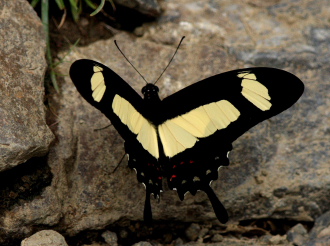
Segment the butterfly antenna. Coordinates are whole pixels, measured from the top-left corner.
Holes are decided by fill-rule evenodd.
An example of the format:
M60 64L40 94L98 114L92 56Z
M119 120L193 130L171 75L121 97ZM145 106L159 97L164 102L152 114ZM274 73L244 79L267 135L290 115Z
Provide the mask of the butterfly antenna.
M118 168L122 162L126 154L126 151L123 156L121 158L119 162L112 172L111 171L112 174L115 173L115 172Z
M107 125L107 126L95 129L94 130L94 131L98 131L103 130L113 125L111 124Z
M124 57L127 61L135 70L142 78L147 84L148 84L148 83L144 77L135 67L128 59L121 50L118 45L116 40L114 40L114 42L116 46L120 52Z
M163 74L169 66L177 52L182 42L185 37L186 36L183 36L180 41L177 47L175 52L170 60L168 64L160 75L154 83L155 84L157 83Z

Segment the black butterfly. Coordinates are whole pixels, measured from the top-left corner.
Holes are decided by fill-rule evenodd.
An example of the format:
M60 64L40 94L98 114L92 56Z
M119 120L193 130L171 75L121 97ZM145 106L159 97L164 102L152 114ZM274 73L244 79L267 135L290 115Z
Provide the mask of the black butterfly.
M72 64L70 71L71 78L80 93L88 102L106 115L125 141L125 149L129 159L128 166L136 171L138 181L144 184L146 191L146 197L144 213L145 221L151 221L152 217L150 201L150 194L157 198L162 190L162 178L166 178L170 189L176 190L181 201L188 190L194 196L199 189L206 192L212 204L215 213L220 222L224 223L228 221L228 214L210 186L211 181L218 179L218 168L229 164L228 154L232 149L232 142L252 127L262 121L280 113L294 104L303 93L304 85L296 76L285 71L273 68L260 67L235 70L213 76L191 85L162 100L158 96L159 87L149 83L142 88L143 99L119 76L109 68L97 62L90 60L78 60Z

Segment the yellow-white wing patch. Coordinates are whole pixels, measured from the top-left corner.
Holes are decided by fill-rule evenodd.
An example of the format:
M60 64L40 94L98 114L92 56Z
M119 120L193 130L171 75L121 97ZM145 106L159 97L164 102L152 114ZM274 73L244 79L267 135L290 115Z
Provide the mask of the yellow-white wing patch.
M103 68L95 65L93 68L94 73L92 77L91 78L91 86L92 92L93 90L92 96L95 101L100 102L105 92L106 88L106 87L103 74L102 75Z
M241 84L243 88L241 92L243 96L247 99L262 111L265 111L270 109L272 105L270 102L271 99L268 93L268 90L264 85L257 81L255 74L251 73L248 71L240 73L236 76L243 79Z
M187 113L166 121L158 127L159 135L163 146L164 152L167 157L172 157L181 152L194 146L197 141L201 138L208 137L216 131L227 127L231 122L236 121L240 114L236 107L226 100L220 100L220 101L201 106L192 110Z
M159 158L159 153L158 146L157 135L155 127L138 112L128 101L117 94L113 99L112 108L115 114L119 117L123 124L127 125L127 126L133 133L137 135L137 139L141 144L145 150L146 150L153 156L157 159Z

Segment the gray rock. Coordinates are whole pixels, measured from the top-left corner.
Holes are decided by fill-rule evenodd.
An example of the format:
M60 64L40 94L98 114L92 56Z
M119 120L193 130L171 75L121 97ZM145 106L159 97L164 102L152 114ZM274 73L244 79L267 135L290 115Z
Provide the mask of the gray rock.
M212 236L211 241L214 242L219 242L223 241L224 236L223 238L223 236L219 234L216 234Z
M84 244L81 246L108 246L108 244L100 243L96 243L94 242L90 244Z
M10 243L12 239L21 240L23 236L31 235L35 224L53 225L58 222L59 215L56 211L57 196L52 189L47 189L51 182L52 176L46 157L39 157L46 155L54 136L46 124L44 98L45 94L44 81L44 76L47 65L45 59L45 36L42 23L28 1L22 0L0 1L0 108L0 172L1 181L0 244Z
M304 242L306 242L308 235L307 231L303 225L299 223L290 229L287 233L287 239L290 243L291 242L296 245L303 245Z
M318 218L316 220L313 228L310 233L309 238L309 240L305 243L301 245L305 246L316 246L329 245L330 239L330 211L329 211L324 214Z
M196 241L196 240L198 237L201 230L201 228L199 224L193 223L186 229L185 233L187 238L191 241Z
M118 238L116 233L108 231L104 231L106 232L102 233L102 237L103 237L106 243L112 246L117 246L118 244Z
M96 243L94 242L90 244L84 244L81 246L110 246L108 244L100 243Z
M134 246L152 246L152 244L148 242L144 241L139 242L132 245Z
M44 230L36 233L30 237L25 239L21 242L21 246L67 246L67 244L63 236L57 232L52 230Z
M303 34L307 25L322 26L319 22L322 11L316 16L307 11L315 11L316 5L311 10L304 8L304 12L310 16L308 20L296 20L289 25L287 19L291 14L285 11L279 3L256 7L239 2L225 1L202 2L186 1L185 4L173 3L166 5L164 17L180 9L179 24L168 22L148 26L143 38L136 38L124 33L119 34L115 37L123 51L150 83L155 80L166 65L182 35L186 35L183 45L171 65L158 83L160 88L160 96L164 97L194 82L215 74L236 68L254 65L264 65L283 68L295 74L305 82L306 90L302 98L292 108L252 129L234 143L234 149L230 155L231 165L220 170L218 181L211 184L228 210L231 220L268 218L312 221L329 208L330 190L330 172L328 166L329 149L328 109L329 105L328 92L330 88L327 79L330 75L329 69L318 69L326 66L314 52L319 52ZM64 203L65 213L63 222L74 233L84 229L102 227L120 218L141 219L144 202L144 188L136 181L134 172L125 167L126 159L115 173L111 173L124 153L122 140L112 127L98 133L92 130L107 125L107 119L78 95L69 78L63 84L63 95L57 105L68 105L58 108L60 121L57 135L62 144L54 147L50 159L51 166L71 167L60 169L68 171L55 176L68 177L68 194ZM160 204L152 201L154 219L174 219L185 221L202 221L215 219L214 214L205 194L201 192L194 197L188 194L181 203L173 191L166 191L162 195ZM99 42L79 49L66 58L70 62L80 58L89 58L97 60L109 66L139 92L144 83L137 73L130 67L113 45L113 39ZM61 74L68 74L69 62L59 68ZM271 8L282 9L278 13L273 9L270 15L263 11ZM320 6L328 6L330 2L320 1ZM279 57L268 58L268 54L280 54ZM302 1L302 6L309 6L308 1ZM246 57L242 56L243 52L248 52ZM294 1L287 4L295 6ZM306 58L307 53L312 57Z
M326 0L279 1L228 1L201 1L186 0L173 2L166 1L162 3L166 12L159 21L144 26L144 35L138 38L124 32L118 33L115 38L124 52L150 83L156 79L167 64L181 36L186 35L186 39L171 65L158 83L162 98L194 82L213 75L236 68L260 65L283 68L295 74L305 82L306 90L302 98L292 108L252 129L234 143L234 149L230 155L231 165L220 170L218 180L211 185L227 209L232 221L263 218L287 219L301 221L313 221L329 209L330 191L329 148L330 143L329 112L330 71L329 66L328 15L326 10L330 8L330 2ZM81 231L101 229L121 219L142 220L145 189L136 179L134 171L127 168L125 159L116 172L112 173L124 153L123 141L113 127L100 131L93 130L110 124L108 120L79 96L68 76L61 85L62 93L51 97L58 119L56 134L57 140L51 149L47 160L53 175L52 184L31 201L23 201L0 215L1 232L14 238L31 233L35 226L56 226L70 235L74 235ZM177 220L186 222L217 221L205 194L200 192L195 196L187 195L184 201L180 203L175 191L167 191L162 194L160 203L152 199L154 220ZM68 56L58 54L66 60L58 68L59 74L68 74L70 63L79 58L90 58L106 64L140 92L144 83L137 73L127 64L110 39L97 42L85 47L77 48ZM35 41L27 42L26 37L33 39L33 35L25 33L30 29L25 25L33 19L38 31L42 27L35 17L15 22L16 15L9 12L13 3L20 5L14 10L24 9L23 17L28 16L25 1L5 1L0 5L3 22L24 23L25 30L13 31L18 41L25 40L17 49L35 54L24 46ZM3 39L11 34L4 33L0 38L4 46L0 71L4 74L0 86L7 85L9 68L22 64L30 65L39 75L45 73L38 59L28 62L26 56L22 56L13 63L7 63L8 59L14 56L12 45ZM16 104L24 84L20 76L29 75L37 81L42 79L23 68L15 70L14 91L0 90L2 103L13 100ZM32 125L33 135L26 133L26 141L34 143L34 134L45 136L43 141L49 144L52 135L33 127L44 121L44 114L39 112L39 121ZM220 245L253 245L257 240L224 239ZM34 84L24 89L30 97L35 88L40 99L43 91L41 84ZM25 115L32 113L42 104L31 103L28 111L24 108ZM22 162L14 160L4 166L3 170ZM0 140L1 148L8 149L7 141ZM274 243L284 241L278 237L272 239ZM327 230L324 230L322 238L326 239ZM39 44L37 51L45 47Z
M48 152L50 144L54 138L54 136L48 127L45 120L44 91L44 76L47 65L45 59L45 36L41 21L27 1L21 0L14 1L2 1L0 5L0 91L0 127L1 131L0 138L0 171L6 170L25 162L31 158L37 156L43 156Z
M136 10L142 13L143 14L154 17L158 17L161 13L161 8L157 0L114 0L115 2L119 4ZM129 16L125 16L128 17L129 19Z

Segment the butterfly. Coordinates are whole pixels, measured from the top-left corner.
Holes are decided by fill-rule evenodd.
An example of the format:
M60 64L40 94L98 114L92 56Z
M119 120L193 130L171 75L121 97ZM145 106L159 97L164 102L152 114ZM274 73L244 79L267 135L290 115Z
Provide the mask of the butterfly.
M153 193L154 198L159 198L163 188L163 179L166 178L168 187L176 191L181 201L188 191L194 196L198 190L204 191L208 196L216 216L221 223L226 223L228 219L228 214L225 208L216 195L210 185L212 181L218 179L218 168L229 165L228 153L232 150L232 142L256 124L278 114L292 106L300 97L305 89L301 80L291 73L279 69L264 67L246 68L222 73L205 79L189 86L161 100L158 94L159 89L155 84L147 83L142 89L143 98L127 83L117 74L105 65L92 60L83 59L75 61L71 66L70 73L72 81L83 98L106 116L125 141L124 145L128 160L128 166L136 171L138 181L145 185L146 193L144 215L144 220L148 222L152 220L150 197Z

